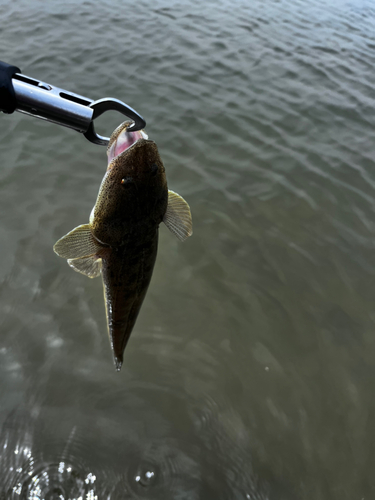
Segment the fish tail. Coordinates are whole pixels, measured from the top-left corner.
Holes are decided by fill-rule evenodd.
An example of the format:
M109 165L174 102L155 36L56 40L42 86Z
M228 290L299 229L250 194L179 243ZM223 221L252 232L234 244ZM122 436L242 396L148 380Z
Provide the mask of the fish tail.
M114 362L116 370L117 371L119 372L121 369L123 362L123 356L122 354L120 355L114 356Z

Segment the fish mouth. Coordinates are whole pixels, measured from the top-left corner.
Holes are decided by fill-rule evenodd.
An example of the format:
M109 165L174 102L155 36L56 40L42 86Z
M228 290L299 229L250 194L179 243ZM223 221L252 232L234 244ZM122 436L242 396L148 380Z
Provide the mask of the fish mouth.
M117 157L126 150L136 143L138 139L145 138L143 139L148 139L147 134L143 130L134 132L128 132L127 129L133 122L128 121L123 123L118 127L116 129L111 136L107 150L108 164L110 164L113 159Z

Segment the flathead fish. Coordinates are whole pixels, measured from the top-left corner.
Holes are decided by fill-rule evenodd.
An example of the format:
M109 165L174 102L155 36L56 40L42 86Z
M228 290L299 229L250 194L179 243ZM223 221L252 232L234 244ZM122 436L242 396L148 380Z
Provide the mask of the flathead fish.
M126 132L130 122L125 122L113 132L107 149L108 167L101 184L96 202L91 212L88 224L80 225L56 242L53 248L59 256L68 259L68 263L74 270L92 278L102 276L109 337L113 352L115 367L119 372L123 362L123 353L132 331L150 282L157 254L159 224L162 222L182 241L192 234L192 220L189 206L184 199L173 191L168 190L164 166L155 143L147 138L143 132Z

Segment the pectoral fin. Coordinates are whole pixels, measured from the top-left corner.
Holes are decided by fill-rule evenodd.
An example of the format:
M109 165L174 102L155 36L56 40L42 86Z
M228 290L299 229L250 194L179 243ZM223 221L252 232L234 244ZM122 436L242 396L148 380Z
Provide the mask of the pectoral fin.
M192 221L190 208L186 201L179 195L169 189L168 194L168 205L167 210L164 216L163 221L170 230L173 233L182 241L183 241L192 235Z
M101 274L102 262L101 257L110 249L96 240L91 231L89 224L85 224L77 227L56 242L53 248L56 254L64 258L68 259L68 263L74 270L83 274L91 278L95 278Z
M95 255L87 257L74 259L68 259L68 263L70 267L71 267L76 271L82 273L90 278L94 278L99 276L101 272L102 266L102 259Z
M89 223L77 227L57 241L53 248L56 254L67 259L73 259L91 256L96 254L104 248L94 237L90 229Z

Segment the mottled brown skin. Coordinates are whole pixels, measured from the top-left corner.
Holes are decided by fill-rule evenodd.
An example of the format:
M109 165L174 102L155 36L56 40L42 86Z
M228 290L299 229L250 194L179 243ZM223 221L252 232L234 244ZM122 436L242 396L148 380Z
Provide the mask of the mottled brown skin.
M104 286L109 333L117 370L121 368L124 350L134 325L151 279L157 253L158 237L158 227L167 209L168 191L165 170L155 142L139 138L136 143L112 160L102 181L96 203L90 217L90 227L95 238L108 249L101 252L102 264L102 275Z

